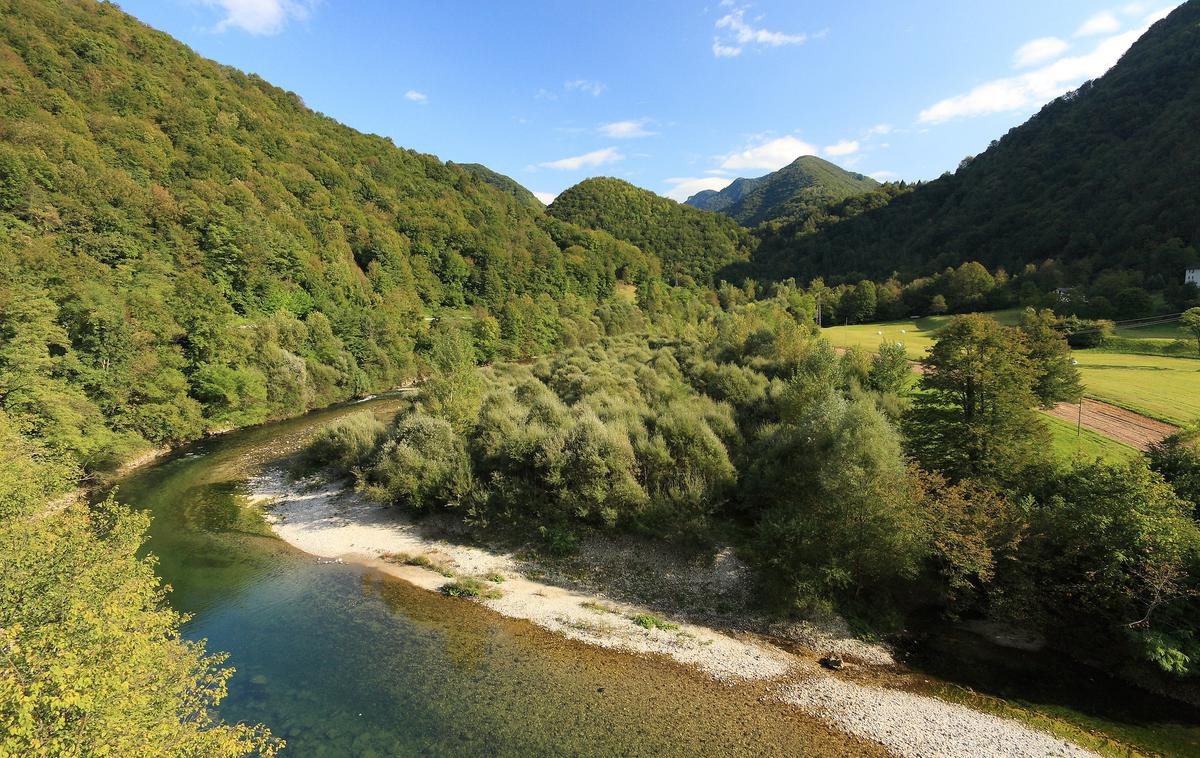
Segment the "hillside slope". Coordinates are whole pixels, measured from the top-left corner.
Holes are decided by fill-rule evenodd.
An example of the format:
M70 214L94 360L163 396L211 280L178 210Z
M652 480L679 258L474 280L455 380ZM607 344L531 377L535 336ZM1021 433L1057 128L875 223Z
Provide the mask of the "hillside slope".
M559 195L549 207L551 216L588 228L605 231L617 238L633 244L661 262L663 275L673 282L711 284L714 273L722 267L747 260L753 248L752 236L729 218L692 208L615 178L592 178L572 186Z
M1200 239L1200 195L1194 188L1200 169L1200 19L1200 1L1191 0L1154 25L1105 76L1059 98L950 174L899 196L886 205L809 234L800 226L788 226L763 241L756 261L759 273L773 276L884 277L898 269L903 276L921 275L970 260L1014 270L1050 258L1069 263L1081 279L1106 268L1128 268L1169 280L1183 276L1178 245L1163 245L1174 237L1193 245Z
M423 355L434 349L424 317L442 308L473 308L474 346L481 358L545 351L574 330L561 324L590 315L595 303L611 294L618 278L637 280L658 268L635 247L555 221L460 168L355 131L305 107L300 98L258 78L207 60L107 3L90 0L5 0L0 20L0 281L0 404L23 432L98 468L119 459L135 448L192 438L208 430L253 423L401 382L417 373Z
M745 226L754 227L764 222L779 219L802 219L816 209L833 202L875 190L881 185L875 180L861 174L850 172L818 157L809 155L800 157L785 167L764 176L750 179L740 178L719 192L705 191L685 200L686 205L724 213Z
M480 180L514 197L525 206L540 210L546 207L532 192L515 180L478 163L457 163L450 161L446 165L459 168L474 176Z

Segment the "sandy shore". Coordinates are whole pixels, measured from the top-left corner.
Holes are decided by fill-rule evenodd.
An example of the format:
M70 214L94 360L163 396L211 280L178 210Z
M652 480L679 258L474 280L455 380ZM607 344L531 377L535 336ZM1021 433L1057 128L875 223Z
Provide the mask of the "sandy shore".
M845 732L875 741L901 756L1081 756L1094 754L1012 720L980 713L933 698L859 683L816 666L814 657L792 654L750 633L717 629L695 621L707 613L700 598L721 597L736 607L750 592L744 567L732 556L721 552L703 565L688 566L638 545L583 545L584 562L611 576L620 596L655 596L642 588L658 588L680 611L668 615L639 603L615 600L602 591L604 576L589 576L585 569L573 570L573 579L531 569L531 564L511 554L474 547L426 523L416 523L396 511L375 504L334 482L289 482L279 470L268 470L251 481L252 496L261 503L276 533L288 543L319 558L347 560L366 564L433 592L453 580L436 570L386 558L400 554L423 557L456 576L480 577L503 593L499 598L478 601L505 616L527 620L546 629L593 645L634 653L664 655L732 685L745 680L767 680L783 700L825 720ZM862 666L893 665L889 651L810 624L782 630L819 654L833 650ZM646 628L634 619L648 613L668 622L668 628Z

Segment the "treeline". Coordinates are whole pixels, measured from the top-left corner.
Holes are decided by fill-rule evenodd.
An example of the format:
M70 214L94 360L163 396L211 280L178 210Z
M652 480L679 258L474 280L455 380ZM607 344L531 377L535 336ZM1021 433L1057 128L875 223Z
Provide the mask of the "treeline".
M1052 313L1028 310L1018 326L1007 327L983 316L957 316L940 336L917 394L902 346L883 345L875 357L853 350L841 356L814 334L811 319L784 289L771 297L712 310L680 340L611 335L528 365L498 365L482 370L454 361L387 427L364 413L323 431L312 444L311 458L353 475L368 494L415 512L446 510L481 528L500 525L540 537L549 550L570 550L585 529L627 529L668 538L735 539L759 567L765 592L783 611L807 614L834 609L884 625L930 603L951 614L985 616L1036 628L1065 649L1082 644L1117 664L1142 661L1182 677L1196 673L1200 543L1192 490L1200 461L1192 444L1175 445L1155 459L1112 465L1094 461L1058 462L1035 407L1078 398L1082 387Z
M1161 277L1146 278L1140 271L1107 270L1082 285L1070 285L1077 280L1057 260L1028 265L1012 274L1001 268L991 271L975 260L903 283L895 274L879 283L868 279L829 285L819 276L800 289L793 278L775 284L746 279L741 289L750 294L782 287L802 292L814 305L820 303L822 325L833 325L1007 309L1017 307L1049 308L1062 317L1099 321L1134 319L1167 313L1179 313L1200 304L1200 287L1182 280L1166 284ZM1178 261L1186 260L1191 253L1175 240L1166 248L1179 253ZM730 286L722 284L718 289L723 291Z

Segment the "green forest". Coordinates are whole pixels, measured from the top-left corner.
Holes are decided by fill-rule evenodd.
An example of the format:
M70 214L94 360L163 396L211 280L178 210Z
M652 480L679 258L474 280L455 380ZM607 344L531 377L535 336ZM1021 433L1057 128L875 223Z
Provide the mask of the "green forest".
M569 554L588 533L631 533L678 544L733 544L756 568L765 609L783 619L839 613L878 635L898 630L912 612L1018 621L1111 665L1167 685L1200 677L1200 431L1188 427L1126 463L1055 459L1039 409L1082 396L1067 339L1099 332L1103 321L1200 304L1174 271L1198 263L1196 114L1200 112L1200 3L1187 3L1148 33L1107 76L1059 99L949 176L921 185L885 184L806 161L776 184L742 185L723 207L743 220L677 203L613 178L589 179L563 192L548 209L521 185L479 164L446 163L341 125L260 78L205 59L105 2L0 0L0 535L0 754L273 755L282 745L264 725L222 723L215 714L231 672L223 655L185 638L142 544L148 517L110 497L88 505L88 495L140 454L400 386L419 385L416 399L386 425L363 413L322 431L305 451L307 465L347 476L368 496L412 513L449 512L474 529L516 532L551 554ZM818 326L940 313L957 314L941 332L918 380L901 345L836 352ZM1021 307L1018 324L1004 326L976 311Z

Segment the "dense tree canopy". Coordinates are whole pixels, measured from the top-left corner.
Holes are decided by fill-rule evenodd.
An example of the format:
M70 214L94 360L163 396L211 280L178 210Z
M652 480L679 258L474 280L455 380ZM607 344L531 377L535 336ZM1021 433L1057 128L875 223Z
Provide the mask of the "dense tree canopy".
M714 273L726 265L747 260L753 248L752 236L731 219L685 206L615 178L597 178L586 180L566 190L557 197L548 210L551 215L584 227L603 230L640 248L661 261L664 275L673 284L712 284Z

